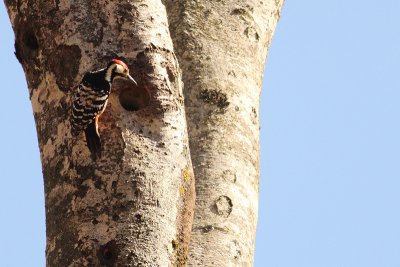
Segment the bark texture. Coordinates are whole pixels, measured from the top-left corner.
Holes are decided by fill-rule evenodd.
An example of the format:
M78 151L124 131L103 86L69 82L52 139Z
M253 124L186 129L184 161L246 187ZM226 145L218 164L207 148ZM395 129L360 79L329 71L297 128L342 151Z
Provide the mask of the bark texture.
M47 241L46 254L47 266L162 266L181 265L185 264L194 200L194 183L187 138L180 71L169 34L165 8L159 0L119 1L70 1L66 0L54 1L31 0L27 1L5 0L16 38L16 55L23 67L27 78L38 135L45 186ZM114 84L108 107L100 121L100 130L103 146L103 157L93 162L85 143L83 134L76 139L71 138L69 118L72 92L87 71L105 66L111 58L121 58L127 62L135 79L139 82L139 86L120 81Z
M185 102L192 159L196 181L196 207L191 239L189 261L189 266L251 266L253 262L254 245L257 219L259 174L259 98L265 60L271 39L282 8L283 0L272 0L258 1L252 0L240 1L226 0L212 1L164 0L168 14L171 34L179 61L183 71Z

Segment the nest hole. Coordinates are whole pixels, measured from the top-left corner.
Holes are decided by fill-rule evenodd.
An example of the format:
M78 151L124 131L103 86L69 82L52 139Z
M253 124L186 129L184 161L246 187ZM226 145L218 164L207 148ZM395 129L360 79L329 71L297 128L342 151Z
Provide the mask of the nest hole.
M132 82L120 79L121 80L116 80L114 86L118 88L119 94L119 100L121 105L125 110L130 111L137 111L142 109L148 106L150 101L150 93L142 86L140 84L136 85Z
M39 46L38 41L33 31L26 31L24 37L24 42L26 46L32 50L38 50Z
M104 266L114 266L116 260L118 256L118 248L115 241L113 240L101 246L100 247L97 254L98 258L99 256L100 263Z
M39 44L36 36L31 27L26 25L23 25L18 28L17 37L15 41L14 48L15 46L15 54L20 63L23 60L27 61L31 60L34 60L38 55L39 48Z

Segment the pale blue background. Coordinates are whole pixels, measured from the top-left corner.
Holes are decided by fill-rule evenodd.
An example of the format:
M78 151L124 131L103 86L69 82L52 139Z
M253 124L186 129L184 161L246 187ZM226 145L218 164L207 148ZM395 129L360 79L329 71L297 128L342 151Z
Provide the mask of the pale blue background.
M261 106L261 160L260 208L256 249L256 267L400 267L400 218L399 214L400 190L399 64L400 58L400 4L398 0L377 1L367 0L303 1L287 0L268 56ZM9 267L44 266L45 233L43 189L39 154L33 117L22 69L13 54L14 37L2 3L0 13L1 32L0 67L2 77L0 114L2 114L0 137L0 213L0 266Z

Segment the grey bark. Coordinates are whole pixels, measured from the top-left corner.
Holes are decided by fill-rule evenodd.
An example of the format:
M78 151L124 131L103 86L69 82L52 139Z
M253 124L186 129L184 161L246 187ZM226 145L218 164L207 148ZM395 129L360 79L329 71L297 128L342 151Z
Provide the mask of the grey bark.
M252 0L240 1L226 0L212 1L164 0L168 14L171 34L179 61L183 72L185 107L188 120L188 128L193 166L196 179L196 206L190 246L189 266L252 266L253 259L258 207L259 164L259 98L266 55L282 8L283 0L274 0L258 1Z
M37 128L45 185L47 236L46 258L48 266L163 266L185 265L194 200L194 182L187 137L179 66L174 54L165 11L159 0L123 1L27 1L5 0L16 37L16 55L24 69L28 83ZM171 35L183 72L185 102L191 150L196 180L197 199L189 261L190 266L252 266L257 215L259 163L259 97L266 54L281 10L283 0L252 1L183 1L164 0L169 15ZM95 162L91 160L82 135L77 141L71 138L68 112L70 108L72 91L86 71L102 67L113 57L123 58L128 63L139 86L121 82L114 84L109 106L102 118L100 129L104 146L103 158Z
M47 237L46 256L47 266L162 266L181 265L185 264L194 200L194 182L187 138L180 71L170 38L165 8L159 0L123 1L66 1L27 1L5 0L16 38L16 55L23 67L28 83L37 130L45 185L46 219L46 233ZM101 159L92 161L82 135L76 139L72 138L70 131L69 114L72 92L87 71L103 67L114 57L122 58L127 62L135 79L139 82L139 86L124 82L114 84L108 107L100 122L100 129L103 146L103 155Z

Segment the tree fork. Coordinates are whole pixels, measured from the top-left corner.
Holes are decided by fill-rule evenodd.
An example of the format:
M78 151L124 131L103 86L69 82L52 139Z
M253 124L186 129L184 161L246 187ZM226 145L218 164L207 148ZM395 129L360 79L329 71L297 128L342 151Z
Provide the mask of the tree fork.
M109 1L21 1L5 0L16 38L16 55L23 67L27 79L37 129L45 187L47 245L46 250L46 266L180 266L185 264L194 202L194 180L188 145L180 71L169 34L165 10L160 1L146 0L133 2ZM93 162L86 146L83 135L75 139L71 138L69 119L72 93L86 71L102 67L112 58L121 58L129 65L132 74L139 83L138 87L122 81L114 84L109 103L100 123L100 130L103 146L103 157Z

